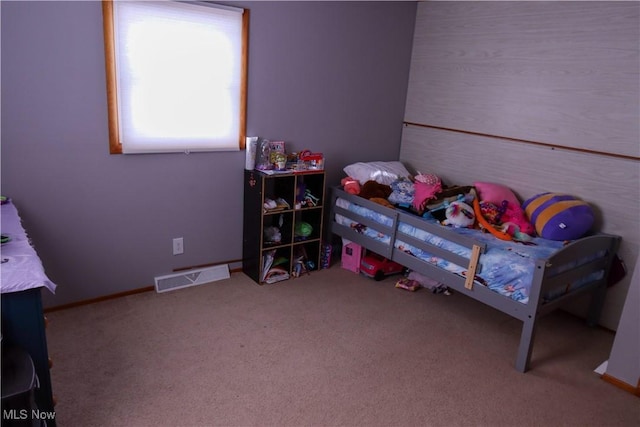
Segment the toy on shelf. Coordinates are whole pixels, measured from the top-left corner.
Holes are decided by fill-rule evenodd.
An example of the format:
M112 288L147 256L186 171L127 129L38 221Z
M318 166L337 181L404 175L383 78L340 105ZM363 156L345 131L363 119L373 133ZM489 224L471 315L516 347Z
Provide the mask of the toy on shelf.
M313 231L313 226L306 222L302 221L296 223L294 230L295 240L299 241L308 239L311 235Z
M315 170L320 170L324 169L324 158L322 153L313 153L309 150L305 149L298 154L298 158L307 164L308 169Z
M256 164L255 168L259 170L265 171L274 169L270 159L271 155L270 141L260 137L257 143Z
M264 231L265 243L270 244L276 244L280 243L282 239L282 235L280 230L278 227L272 226L268 226L270 227L265 227Z
M303 182L299 182L296 189L296 203L295 208L298 209L309 207L314 207L318 205L320 201L320 198L314 195L306 186Z
M286 209L290 209L290 206L288 202L282 198L277 198L274 200L266 197L263 206L265 212L270 211L277 211Z
M314 262L310 260L304 247L305 246L299 246L296 250L293 261L293 266L292 277L299 277L303 274L310 274L311 270L315 270L316 266Z
M265 138L257 137L247 137L245 169L249 170L254 168L268 175L292 173L302 173L309 171L323 170L325 161L322 153L315 152L305 149L299 152L287 153L285 141L272 141Z

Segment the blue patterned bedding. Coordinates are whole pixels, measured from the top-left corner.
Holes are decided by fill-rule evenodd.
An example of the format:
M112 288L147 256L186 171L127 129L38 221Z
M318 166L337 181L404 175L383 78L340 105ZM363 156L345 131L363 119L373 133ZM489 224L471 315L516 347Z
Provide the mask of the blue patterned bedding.
M537 259L547 259L564 246L562 242L536 238L531 241L536 245L525 245L521 243L500 240L489 234L476 229L458 228L449 228L459 234L469 237L486 244L486 251L480 258L480 271L475 278L475 282L516 301L526 304L529 299L529 294ZM468 265L460 266L422 250L402 241L401 233L409 235L443 249L469 259L472 250L400 221L394 246L399 249L450 272L461 275L465 274ZM384 225L393 226L393 218L341 199L337 199L336 205ZM390 244L390 236L382 234L370 227L361 227L355 221L336 214L335 219L338 223L351 227L376 240ZM437 224L435 220L430 221Z
M516 242L499 240L490 234L476 229L460 228L452 228L456 233L467 236L487 245L485 253L480 257L480 273L476 274L475 282L512 299L524 304L528 302L530 289L537 259L546 259L563 247L563 243L534 237L532 241L536 245L525 245ZM399 231L446 250L469 259L471 255L471 250L400 221L398 228ZM395 243L395 247L446 270L461 275L465 275L467 266L459 266L446 260L434 256L429 253L403 242L400 236Z
M393 226L393 219L390 217L361 206L356 204L353 204L343 199L339 198L336 201L336 205L370 219L383 225L389 226ZM388 245L390 244L390 236L380 232L370 227L363 226L357 222L336 213L335 220L340 224L349 227L362 234Z

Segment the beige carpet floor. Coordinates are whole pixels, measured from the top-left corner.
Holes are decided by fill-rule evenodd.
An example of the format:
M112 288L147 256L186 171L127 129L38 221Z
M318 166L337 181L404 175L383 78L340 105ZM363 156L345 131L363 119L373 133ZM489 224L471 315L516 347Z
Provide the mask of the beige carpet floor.
M608 358L615 335L607 330L587 327L582 320L561 311L541 319L533 353L532 370L522 375L513 369L522 323L462 295L434 295L424 289L414 293L394 288L395 277L376 282L337 267L273 285L258 286L242 273L233 273L230 279L161 294L150 292L49 313L48 343L54 365L52 371L58 426L497 426L640 426L640 399L600 379L592 370Z

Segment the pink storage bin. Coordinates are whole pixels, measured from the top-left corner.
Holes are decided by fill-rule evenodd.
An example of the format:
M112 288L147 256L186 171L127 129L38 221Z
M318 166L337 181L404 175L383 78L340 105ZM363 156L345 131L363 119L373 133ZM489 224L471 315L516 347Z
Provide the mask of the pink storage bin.
M351 242L342 246L341 267L359 274L360 271L360 264L362 256L363 256L364 250L360 245Z

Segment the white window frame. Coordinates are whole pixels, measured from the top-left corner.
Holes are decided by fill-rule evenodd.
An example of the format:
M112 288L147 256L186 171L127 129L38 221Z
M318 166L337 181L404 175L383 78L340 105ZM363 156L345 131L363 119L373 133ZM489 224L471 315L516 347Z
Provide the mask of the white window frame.
M138 1L102 0L107 88L109 139L110 154L210 151L227 151L243 149L246 131L247 66L249 11L245 9L201 2L150 1ZM137 108L131 93L139 93L138 86L128 82L126 72L133 68L124 57L122 46L126 43L123 30L119 30L120 7L129 5L144 7L144 14L149 6L159 7L148 12L168 10L197 15L201 13L207 16L221 14L231 18L231 30L217 32L215 37L230 37L235 44L241 36L239 50L234 59L224 62L229 67L224 69L227 76L233 74L237 80L234 84L225 86L223 96L207 95L204 100L227 99L221 114L213 113L215 107L208 105L202 109L190 100L197 97L183 99L179 109L170 109L179 102L167 102L165 110L153 116L154 107ZM163 77L162 83L147 93L156 99L169 99L166 94L160 92L157 88L170 87L166 82L176 81L183 85L195 79L191 68L173 71L173 76ZM194 113L185 115L185 120L192 121L199 116L206 129L187 135L193 129L198 129L198 125L190 125L187 132L175 131L166 125L168 121L173 125L174 121L165 119L178 117L186 108L194 108ZM172 58L172 51L159 43L152 47L157 47L163 61ZM143 115L150 115L154 118L146 123L152 124L142 132L137 131ZM137 80L146 86L154 79L150 77ZM214 73L208 72L199 74L206 80ZM210 70L218 70L221 59ZM222 93L220 88L207 94ZM227 38L216 38L227 43ZM173 94L180 94L180 90L174 90ZM197 25L190 23L189 30ZM241 28L237 29L237 23L241 23ZM222 80L214 78L210 82ZM221 136L223 131L230 133ZM175 34L174 30L166 34ZM219 125L215 129L213 123ZM216 55L212 53L207 58Z

